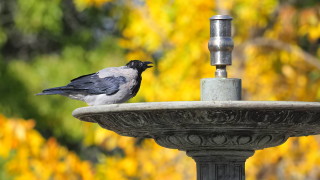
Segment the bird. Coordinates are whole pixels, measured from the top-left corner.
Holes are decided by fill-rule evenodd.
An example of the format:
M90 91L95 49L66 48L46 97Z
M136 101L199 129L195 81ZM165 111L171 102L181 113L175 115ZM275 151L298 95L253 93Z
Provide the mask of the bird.
M80 76L74 79L72 79L70 83L65 86L57 87L46 89L35 95L56 95L56 94L68 97L72 99L79 100L86 102L88 105L92 106L110 104L124 103L136 95L139 91L142 79L142 74L146 69L151 68L153 63L149 61L131 60L125 66L115 67L109 67L101 70L95 73Z

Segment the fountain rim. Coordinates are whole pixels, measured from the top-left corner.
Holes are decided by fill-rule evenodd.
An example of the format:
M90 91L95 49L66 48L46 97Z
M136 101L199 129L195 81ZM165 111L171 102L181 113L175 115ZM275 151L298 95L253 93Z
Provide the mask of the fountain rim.
M316 110L320 111L320 102L313 102L291 101L169 101L165 102L153 102L133 103L129 103L113 104L93 106L81 107L74 110L72 114L75 118L85 114L100 113L133 111L137 112L142 111L157 111L174 110L203 109L246 109L269 110L294 109L295 110Z

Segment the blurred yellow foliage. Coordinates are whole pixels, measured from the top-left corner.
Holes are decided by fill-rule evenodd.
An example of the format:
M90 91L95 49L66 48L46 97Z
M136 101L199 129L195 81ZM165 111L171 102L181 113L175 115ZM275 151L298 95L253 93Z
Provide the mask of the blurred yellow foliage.
M69 151L65 148L59 145L54 138L46 140L35 130L33 128L35 124L33 120L8 119L1 115L0 116L0 122L1 126L0 137L0 156L1 162L5 162L2 171L6 172L8 176L18 180L23 180L30 179L34 180L57 179L69 179L71 180L82 179L86 180L93 179L94 176L90 162L80 160L75 153Z
M174 180L179 179L194 179L194 173L189 171L189 169L195 169L194 164L191 159L184 159L185 154L176 150L172 150L161 148L150 140L144 140L138 146L136 141L132 138L118 136L114 133L98 128L94 134L93 139L107 150L112 150L117 147L123 149L123 155L107 156L101 155L97 164L93 166L90 162L80 160L76 154L59 145L53 137L46 140L33 128L35 124L33 120L12 119L8 119L0 114L0 122L2 129L0 132L0 162L4 162L4 171L8 177L20 180L30 179L34 180L59 179L66 179L70 180L77 179L89 180L94 179L98 179L123 180L136 178L145 180L158 179Z
M297 50L297 37L307 35L312 41L320 37L318 8L316 7L300 11L289 5L279 6L278 1L273 0L263 1L246 0L246 1L236 0L221 4L234 14L234 37L236 46L244 46L244 50L234 56L234 66L230 68L229 74L243 79L244 97L249 100L296 100L311 101L316 98L320 98L317 94L320 84L319 78L315 79L309 78L311 72L319 71L305 60L305 55ZM129 23L123 34L124 38L119 41L122 46L130 50L127 55L127 59L154 59L154 55L159 55L156 72L146 72L143 85L138 97L147 101L199 100L200 92L199 79L206 77L213 77L214 69L209 66L209 59L207 45L209 34L209 18L214 15L215 1L195 1L187 3L183 1L165 1L150 2L146 1L145 5L139 5L131 4L129 14ZM268 21L273 21L274 27L265 32L265 41L250 42L262 28L267 25ZM277 47L268 41L269 39L283 42ZM269 20L278 7L279 14L277 18ZM296 25L293 21L298 14L300 18ZM290 75L280 70L292 70ZM287 91L294 87L296 91Z
M319 136L312 136L310 137L290 138L286 143L280 146L257 151L253 157L249 158L246 164L247 178L248 180L263 179L295 179L300 180L309 179L313 179L315 180L320 178L320 155L319 146L320 148Z

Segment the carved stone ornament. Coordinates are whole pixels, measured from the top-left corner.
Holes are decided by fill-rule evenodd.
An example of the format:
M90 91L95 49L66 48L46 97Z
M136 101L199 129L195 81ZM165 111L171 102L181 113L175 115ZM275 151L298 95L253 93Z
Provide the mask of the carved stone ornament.
M106 129L111 130L121 135L125 136L145 138L153 138L160 145L169 148L184 150L215 149L222 149L230 147L249 150L255 150L278 145L286 141L288 137L312 135L320 133L320 103L302 102L274 102L242 101L219 101L217 102L167 102L145 103L132 103L85 107L77 109L73 112L73 115L83 121L94 122Z
M244 179L244 163L247 158L253 155L254 150L277 146L283 143L290 137L302 136L320 134L320 103L310 102L283 102L261 101L187 101L183 102L167 102L135 103L117 104L98 106L85 107L77 109L73 112L73 116L83 121L98 123L101 127L115 132L121 135L125 136L145 138L153 138L155 142L164 147L186 151L188 155L194 158L197 163L198 176L198 180L225 179L231 180L236 179Z

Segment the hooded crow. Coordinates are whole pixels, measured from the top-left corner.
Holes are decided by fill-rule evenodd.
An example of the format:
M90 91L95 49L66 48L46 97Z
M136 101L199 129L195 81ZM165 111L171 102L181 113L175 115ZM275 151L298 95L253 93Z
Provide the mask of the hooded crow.
M139 60L132 60L124 66L118 67L112 67L103 69L95 73L90 74L81 76L72 80L68 85L64 86L47 89L43 90L42 93L38 93L37 95L52 95L57 94L68 97L74 99L83 101L92 106L97 105L120 103L126 102L131 98L135 96L139 90L141 83L142 78L141 75L147 68L152 68L149 64L153 63L148 61L143 62Z

